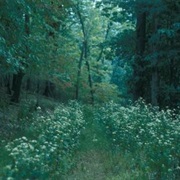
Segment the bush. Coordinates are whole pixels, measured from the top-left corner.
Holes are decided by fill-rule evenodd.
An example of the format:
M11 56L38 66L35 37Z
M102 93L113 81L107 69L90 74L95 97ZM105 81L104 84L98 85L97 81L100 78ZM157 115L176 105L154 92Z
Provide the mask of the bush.
M143 170L149 174L154 177L160 177L166 179L175 179L180 169L179 164L180 145L179 141L180 129L180 122L179 124L180 117L179 113L175 114L174 111L169 109L165 110L161 110L150 105L147 105L141 100L132 105L125 107L119 107L121 106L112 102L107 104L103 107L99 108L96 113L96 117L103 125L106 130L107 135L111 141L113 149L117 149L126 152L133 153L136 160L139 165Z
M22 137L14 140L6 145L6 148L12 160L10 164L5 167L4 174L4 178L19 179L47 179L52 178L59 177L69 169L71 165L70 162L73 152L78 145L80 136L81 130L84 126L85 122L83 118L83 114L80 106L75 102L71 102L68 106L60 105L55 109L54 113L49 114L49 116L43 116L41 112L37 113L35 120L29 128L29 132L34 133L34 138Z

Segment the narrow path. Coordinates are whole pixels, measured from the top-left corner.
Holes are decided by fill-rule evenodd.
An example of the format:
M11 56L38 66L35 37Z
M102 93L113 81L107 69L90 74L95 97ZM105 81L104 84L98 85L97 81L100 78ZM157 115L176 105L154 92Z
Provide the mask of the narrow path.
M107 177L107 170L108 166L107 161L109 161L108 153L108 142L105 137L102 130L101 129L96 121L95 121L91 112L86 111L85 113L85 117L87 121L87 126L82 135L80 148L76 155L75 160L76 164L71 173L71 174L65 177L65 180L105 180Z
M111 147L107 138L106 137L102 128L94 119L92 112L85 112L85 117L87 121L87 126L82 135L81 140L80 148L76 153L74 160L75 164L70 173L63 178L63 180L141 180L148 180L142 176L143 172L136 168L131 168L133 167L132 162L133 157L124 154L122 155L117 153L115 154L112 152Z
M76 168L75 168L73 173L67 177L67 180L102 180L106 179L106 175L105 171L104 164L101 154L96 151L92 150L89 150L89 151L79 154L79 155Z

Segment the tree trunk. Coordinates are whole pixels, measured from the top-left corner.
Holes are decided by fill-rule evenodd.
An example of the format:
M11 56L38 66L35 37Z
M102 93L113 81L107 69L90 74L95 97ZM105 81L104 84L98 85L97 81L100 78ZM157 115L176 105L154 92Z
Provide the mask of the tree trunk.
M137 50L137 55L143 56L145 50L146 40L146 12L145 12L138 14L137 19L137 23L136 27L137 33L137 47L136 52Z
M81 54L78 68L77 84L76 91L76 98L80 97L79 96L79 85L80 81L81 69L83 57L85 58L83 59L85 59L88 72L88 81L90 89L91 102L92 104L94 103L94 99L93 86L92 78L90 70L90 65L88 59L88 36L85 28L84 19L83 20L78 4L75 8L76 11L81 25L81 28L83 36L83 43L82 43L83 45Z
M134 64L134 80L135 78L134 85L134 93L133 91L134 100L136 100L140 97L146 98L145 97L145 84L144 80L145 74L145 70L144 54L146 43L146 12L138 12L137 18L136 31L136 36L137 40L136 41L136 56Z
M155 67L152 73L151 89L151 101L152 105L157 106L158 106L158 75L157 68Z
M43 95L47 97L52 97L53 98L54 97L54 93L53 92L55 88L54 84L52 82L48 81L46 81L45 84L45 89Z
M78 65L77 81L76 84L76 96L75 94L76 98L75 96L76 100L79 100L79 88L80 84L81 70L83 60L84 52L84 45L82 44L81 54L80 57Z
M26 91L32 90L31 89L31 81L29 77L26 82Z
M19 69L18 73L13 75L13 84L12 86L13 94L11 98L11 102L15 103L19 103L19 99L21 90L22 81L24 74L21 69L20 71Z
M94 98L93 85L91 73L90 66L90 64L88 60L88 48L87 39L84 43L84 57L86 61L86 64L88 72L88 81L90 89L91 104L94 104Z
M103 55L105 46L103 45L101 45L101 47L99 55L97 59L97 62L101 60L102 56ZM106 42L106 41L108 37L111 26L111 22L110 24L109 22L107 28L104 41Z
M94 96L93 85L91 73L90 69L90 65L88 60L86 60L86 64L88 72L88 79L90 90L91 100L91 104L94 104Z
M154 55L153 58L152 56L152 61L151 65L152 67L152 74L151 78L152 76L151 83L151 101L152 105L157 106L158 106L158 67L157 69L158 61L158 57ZM153 23L153 33L156 33L157 31L157 18L154 14ZM152 43L152 53L155 54L155 53L157 50L157 42L153 42L155 43Z
M6 80L5 85L7 89L7 91L6 91L9 96L11 96L12 92L11 91L11 79L10 75L7 75L5 78L5 82Z
M20 66L19 69L17 73L18 74L13 74L13 81L12 90L14 91L12 96L11 98L11 102L16 103L20 102L19 101L19 99L21 91L22 80L24 75L25 75L22 69L21 68ZM30 32L29 28L30 18L28 14L25 14L25 33L27 37L29 36ZM28 54L28 47L29 46L25 45L26 50L26 54ZM21 65L26 65L27 67L27 64L23 64Z

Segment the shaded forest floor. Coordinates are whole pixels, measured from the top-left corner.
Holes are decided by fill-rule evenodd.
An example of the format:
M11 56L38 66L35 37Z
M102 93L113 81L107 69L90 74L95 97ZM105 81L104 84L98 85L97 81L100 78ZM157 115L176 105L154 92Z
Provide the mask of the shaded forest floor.
M71 171L65 176L64 175L64 180L138 180L149 179L144 176L143 172L137 168L138 169L131 169L132 161L130 155L121 154L112 150L108 140L103 131L102 126L100 126L96 120L95 121L91 112L86 112L85 114L87 122L87 126L83 133L80 141L80 145L79 150L75 153L74 165Z

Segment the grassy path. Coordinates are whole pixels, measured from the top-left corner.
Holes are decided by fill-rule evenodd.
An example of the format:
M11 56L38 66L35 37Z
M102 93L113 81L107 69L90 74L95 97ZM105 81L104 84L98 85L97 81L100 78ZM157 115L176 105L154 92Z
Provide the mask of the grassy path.
M102 131L99 127L97 123L97 122L94 121L93 116L91 112L86 111L85 113L85 117L87 121L87 126L82 135L81 140L81 144L79 149L77 152L75 159L76 164L70 175L66 176L65 179L70 180L98 180L102 180L106 179L107 174L106 169L106 165L105 161L107 160L108 152L108 143L105 138Z
M131 157L119 154L113 154L103 131L98 124L94 119L91 112L84 112L87 120L87 126L82 135L80 149L76 152L75 159L75 165L71 172L66 176L65 175L64 180L136 180L140 180L147 179L142 177L142 172L137 169L133 170L131 168Z

